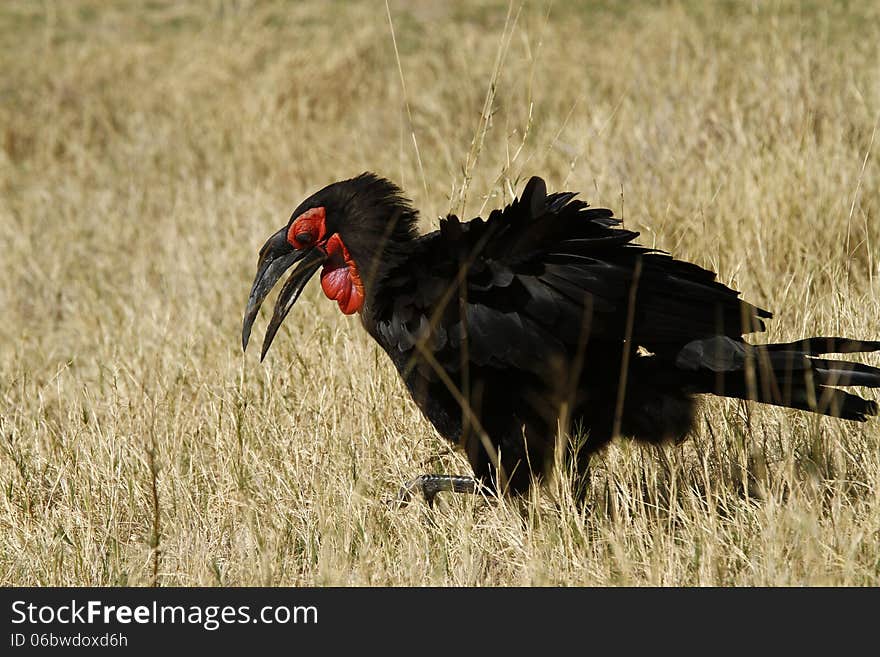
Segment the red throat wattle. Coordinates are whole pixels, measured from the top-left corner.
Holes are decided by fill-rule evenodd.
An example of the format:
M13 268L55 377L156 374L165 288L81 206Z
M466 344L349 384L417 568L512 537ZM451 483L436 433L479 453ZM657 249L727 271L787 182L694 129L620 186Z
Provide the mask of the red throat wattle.
M364 288L356 265L338 233L334 234L322 244L326 231L326 211L324 207L316 207L308 210L297 217L288 230L288 242L297 249L308 248L311 244L327 252L328 257L321 274L321 282L322 288L327 297L337 301L342 312L347 315L353 314L362 308L364 301Z
M321 274L321 285L326 297L337 301L342 312L347 315L353 314L362 308L364 301L364 288L356 264L338 234L334 233L327 242L325 247L328 257Z

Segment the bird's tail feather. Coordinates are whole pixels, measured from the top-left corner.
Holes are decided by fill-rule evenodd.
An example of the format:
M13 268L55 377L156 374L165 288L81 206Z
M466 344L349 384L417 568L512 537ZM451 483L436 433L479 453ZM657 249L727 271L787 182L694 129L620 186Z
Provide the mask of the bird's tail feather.
M878 403L839 389L848 386L880 388L880 368L856 362L816 357L816 354L854 353L880 351L880 341L862 341L833 337L816 337L794 342L763 345L753 345L727 337L716 337L690 342L677 354L676 365L692 391L750 400L863 422L870 416L878 414Z

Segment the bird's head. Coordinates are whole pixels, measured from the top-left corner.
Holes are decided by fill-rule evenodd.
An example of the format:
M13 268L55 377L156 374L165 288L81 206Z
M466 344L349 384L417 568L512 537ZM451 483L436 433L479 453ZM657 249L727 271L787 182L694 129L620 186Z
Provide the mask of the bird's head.
M266 241L259 253L256 276L250 294L243 321L242 346L246 349L253 323L264 299L283 274L295 264L299 263L285 283L278 297L263 343L261 360L265 355L278 329L311 277L321 268L321 286L327 297L338 302L343 314L360 312L370 297L370 288L394 262L405 244L415 237L416 213L396 185L371 173L365 173L357 177L328 185L305 200L294 210L286 224Z

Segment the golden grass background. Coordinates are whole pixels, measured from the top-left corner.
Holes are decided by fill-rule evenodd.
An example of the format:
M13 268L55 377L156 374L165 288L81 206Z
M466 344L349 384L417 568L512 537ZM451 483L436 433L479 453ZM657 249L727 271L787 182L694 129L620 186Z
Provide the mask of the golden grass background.
M417 412L382 351L312 285L291 315L264 364L239 349L240 321L260 245L304 197L329 182L370 169L402 183L420 209L426 230L451 208L469 217L505 203L532 173L617 211L649 243L716 270L750 300L777 312L765 340L786 340L820 333L880 338L880 168L874 134L880 114L880 8L876 3L700 2L439 2L390 0L398 59L384 2L11 2L0 9L0 584L441 585L650 584L668 585L873 584L880 582L880 422L859 425L723 400L703 404L699 430L684 446L650 449L619 442L597 461L587 508L572 505L564 475L525 503L446 496L434 512L419 504L393 511L383 503L402 481L422 472L468 473L468 466Z

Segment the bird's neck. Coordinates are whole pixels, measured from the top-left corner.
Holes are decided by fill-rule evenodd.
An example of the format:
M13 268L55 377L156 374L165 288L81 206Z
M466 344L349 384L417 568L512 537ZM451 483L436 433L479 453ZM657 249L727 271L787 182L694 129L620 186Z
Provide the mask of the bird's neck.
M388 239L376 244L372 249L362 249L360 253L352 253L353 260L357 263L357 270L364 287L365 305L366 309L375 307L377 298L382 295L389 277L397 270L404 266L413 255L416 239L415 235L404 240Z
M349 208L349 214L340 254L341 258L331 259L322 276L322 284L327 281L324 290L327 296L338 301L343 312L349 314L358 311L370 315L390 273L404 264L411 255L418 236L416 228L417 212L405 202L391 201L366 202L358 198L359 203L353 203ZM348 289L352 291L352 299L361 294L361 302L349 301ZM347 272L350 280L341 280ZM346 267L339 267L344 259Z

